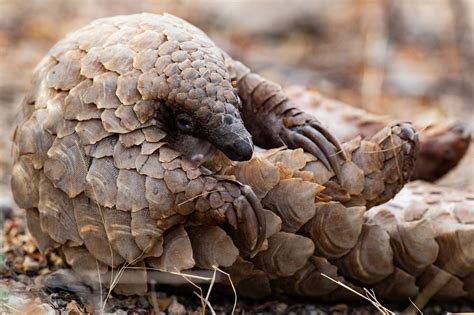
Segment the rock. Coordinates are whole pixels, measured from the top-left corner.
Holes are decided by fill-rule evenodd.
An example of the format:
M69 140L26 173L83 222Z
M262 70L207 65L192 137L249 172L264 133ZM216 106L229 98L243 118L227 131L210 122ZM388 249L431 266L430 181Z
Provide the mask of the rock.
M178 302L176 296L172 296L172 301L167 310L170 315L175 315L184 314L186 313L186 309L183 305Z
M39 267L39 263L32 258L28 256L26 256L23 262L23 267L24 271L29 272L34 272L38 271Z
M138 306L142 308L147 309L149 306L150 305L146 297L142 296L138 299Z

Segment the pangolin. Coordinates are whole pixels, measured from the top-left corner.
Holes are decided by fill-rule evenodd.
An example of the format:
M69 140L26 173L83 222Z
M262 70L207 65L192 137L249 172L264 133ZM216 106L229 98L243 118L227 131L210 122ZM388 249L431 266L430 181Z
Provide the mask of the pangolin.
M295 148L300 147L314 155L341 179L339 160L343 153L337 140L314 118L297 109L278 85L251 72L241 63L233 60L213 43L200 29L172 15L138 14L99 19L69 35L55 45L37 67L32 82L32 86L22 108L23 116L14 135L16 164L13 170L13 188L18 205L28 209L38 207L42 216L42 228L49 231L57 230L53 238L58 243L80 244L82 230L75 226L73 212L79 208L86 212L96 203L102 207L116 211L130 211L138 216L145 215L174 222L189 214L190 203L183 203L185 199L196 198L199 202L199 211L216 220L226 219L242 232L242 238L246 238L245 250L251 252L261 245L266 230L261 206L250 189L224 178L217 179L199 168L199 163L209 151L219 150L233 161L247 160L253 155L253 143L265 149L284 145ZM193 142L201 140L200 152L188 152L181 135L189 135ZM133 234L157 232L131 230ZM197 197L209 191L209 199ZM139 248L144 249L147 244L140 244Z
M12 187L16 202L27 211L28 226L40 249L59 248L68 263L77 271L106 273L113 268L133 265L142 269L129 277L125 276L113 287L122 294L143 294L147 291L145 266L170 271L198 268L208 269L216 265L238 270L241 263L254 265L272 275L272 279L291 277L307 265L314 255L328 255L328 259L339 258L354 249L362 229L362 213L366 208L385 202L396 194L412 174L417 144L416 135L408 124L395 125L380 132L370 139L357 138L342 145L314 118L301 111L279 86L255 74L220 50L203 32L179 18L169 15L141 14L100 19L69 35L55 45L37 67L14 137L15 164L12 175ZM321 233L315 227L332 220L348 224L339 228L353 232L344 237L337 230ZM342 219L321 215L314 207L324 207L323 203L333 203ZM357 259L349 258L341 269L347 279L361 282L360 276L349 271ZM264 149L286 146L291 149L273 149L253 158L253 143ZM284 249L289 247L297 254L289 265ZM374 270L378 280L390 274ZM281 252L274 244L286 244Z

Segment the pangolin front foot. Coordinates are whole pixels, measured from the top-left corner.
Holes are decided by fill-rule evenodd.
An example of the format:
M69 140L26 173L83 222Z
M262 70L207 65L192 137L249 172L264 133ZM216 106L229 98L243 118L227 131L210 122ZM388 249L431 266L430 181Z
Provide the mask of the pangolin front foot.
M211 193L209 201L212 208L205 212L194 211L191 220L193 222L198 222L202 224L214 224L225 225L228 233L239 250L242 256L252 256L260 250L266 237L266 227L265 210L262 206L261 202L257 197L251 187L243 184L230 180L224 182L215 189L222 193ZM217 207L220 202L221 206Z

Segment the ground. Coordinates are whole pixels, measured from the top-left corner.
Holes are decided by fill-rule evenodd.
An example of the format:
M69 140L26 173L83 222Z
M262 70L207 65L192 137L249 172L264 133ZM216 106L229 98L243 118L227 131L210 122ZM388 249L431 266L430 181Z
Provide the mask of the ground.
M15 300L17 305L43 307L45 311L57 309L80 310L88 309L88 304L64 293L42 292L34 282L36 276L64 265L59 256L52 254L45 258L38 253L25 230L23 212L14 205L9 188L9 178L11 163L10 144L17 106L28 88L30 77L35 65L56 41L70 31L98 17L141 12L168 12L186 19L201 28L233 57L241 60L253 69L283 85L302 85L318 89L326 95L377 113L389 114L401 120L410 120L425 123L446 120L463 121L473 128L474 94L474 53L473 48L474 0L451 1L447 0L360 1L330 0L312 1L296 0L290 7L286 1L246 1L234 2L204 1L115 1L5 0L0 2L0 208L5 240L0 256L5 263L0 282L0 302ZM252 302L239 299L237 310L274 313L278 312L319 314L334 313L345 314L349 313L366 314L376 311L369 305L318 305L284 298L280 300ZM159 288L155 295L147 298L109 299L109 311L129 308L141 312L148 310L178 310L184 305L187 310L199 311L199 300L192 295ZM473 146L457 168L440 181L441 185L474 190ZM215 311L230 311L233 298L215 291ZM425 314L465 310L462 303L444 305L432 304ZM388 305L396 311L407 305ZM36 299L36 303L25 302L30 298Z

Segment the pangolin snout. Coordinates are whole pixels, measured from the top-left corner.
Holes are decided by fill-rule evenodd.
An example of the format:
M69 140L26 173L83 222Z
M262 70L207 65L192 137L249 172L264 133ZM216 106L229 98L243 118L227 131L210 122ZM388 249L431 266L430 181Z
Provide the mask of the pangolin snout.
M215 117L209 121L212 122L216 122L217 126L207 126L207 128L201 129L205 132L201 136L201 138L207 140L226 155L230 159L234 161L243 161L250 160L253 154L253 145L252 136L245 127L243 122L239 117L233 116L233 117L229 114L214 113Z
M248 139L240 139L228 145L226 145L222 148L222 152L230 159L236 161L246 161L252 158L253 152L253 144L250 138Z

